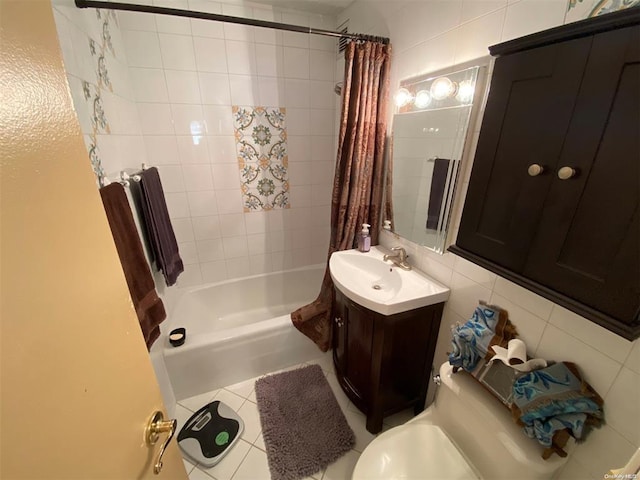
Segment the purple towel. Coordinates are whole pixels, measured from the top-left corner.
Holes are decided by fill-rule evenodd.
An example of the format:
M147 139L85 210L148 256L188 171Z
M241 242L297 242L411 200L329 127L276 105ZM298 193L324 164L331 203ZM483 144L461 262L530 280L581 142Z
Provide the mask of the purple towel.
M446 159L436 158L434 161L429 199L426 227L428 229L437 229L442 205L446 192L445 191L446 182L449 168L450 160Z
M140 191L140 201L152 251L155 258L157 268L162 271L168 286L174 285L178 277L184 270L173 228L170 220L158 169L154 167L141 172Z

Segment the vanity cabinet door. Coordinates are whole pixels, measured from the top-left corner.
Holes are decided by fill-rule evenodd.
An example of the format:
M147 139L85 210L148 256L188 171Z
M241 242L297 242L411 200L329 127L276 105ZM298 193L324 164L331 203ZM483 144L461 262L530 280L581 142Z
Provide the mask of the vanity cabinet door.
M540 282L625 323L632 323L640 305L640 236L639 232L640 144L640 25L600 34L595 36L575 110L558 166L573 168L576 174L566 180L554 175L524 272L525 276Z
M456 245L512 270L522 271L531 241L534 235L574 108L591 42L589 38L581 38L567 42L524 51L498 58L495 63L490 92L484 116L462 219ZM539 165L545 170L533 177L528 171L532 165Z

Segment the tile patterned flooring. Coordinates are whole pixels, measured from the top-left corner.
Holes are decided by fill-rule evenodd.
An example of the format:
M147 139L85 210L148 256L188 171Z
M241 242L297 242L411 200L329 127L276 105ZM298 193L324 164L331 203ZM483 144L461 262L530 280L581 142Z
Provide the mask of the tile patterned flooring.
M262 435L254 388L255 378L237 384L178 401L175 414L178 421L178 429L182 428L185 422L196 410L214 399L222 401L238 412L245 424L245 429L241 438L223 460L215 466L208 469L201 466L196 466L184 458L184 463L190 480L266 480L270 478L265 447ZM323 470L304 480L348 480L362 451L376 437L365 429L365 417L349 400L341 389L334 373L330 351L318 360L297 365L280 371L284 371L315 363L321 366L341 408L356 437L356 443L353 449ZM412 408L385 419L383 431L405 422L413 416Z

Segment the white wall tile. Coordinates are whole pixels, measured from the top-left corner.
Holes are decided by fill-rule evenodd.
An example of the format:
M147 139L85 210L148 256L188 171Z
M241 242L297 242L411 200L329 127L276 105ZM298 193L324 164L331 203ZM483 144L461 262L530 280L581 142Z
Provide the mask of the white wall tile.
M624 362L632 348L632 342L625 339L582 317L558 305L554 305L549 322L553 325L570 334L579 340L596 349L620 363Z
M251 212L243 215L245 224L246 232L248 234L264 233L268 231L268 226L267 221L268 219L267 212Z
M178 163L179 158L177 145L175 136L170 135L145 135L144 140L149 164L156 166L157 165L168 165Z
M473 280L482 286L489 289L493 289L497 276L497 275L460 257L457 256L453 267L455 271Z
M235 140L233 136L207 136L207 141L210 158L211 163L237 163L236 148Z
M134 94L136 102L151 102L168 103L169 98L163 69L139 68L130 67L129 71Z
M203 263L212 261L221 260L225 258L223 243L221 239L209 239L207 240L200 240L196 241L198 253L199 260Z
M309 78L316 80L333 81L334 79L336 67L335 56L333 52L326 51L310 50L310 67Z
M274 77L258 77L258 86L259 96L262 106L271 106L278 107L286 105L285 98L285 88L283 79Z
M529 311L540 318L547 320L549 318L553 304L549 301L532 292L501 277L497 277L495 285L495 292L509 299L515 304Z
M192 165L183 165L182 167L184 179L185 190L190 192L195 191L204 191L213 189L213 183L211 171L211 166L208 164L194 164Z
M269 76L274 77L283 76L284 70L284 48L278 45L262 44L255 44L256 60L256 64L257 74L261 76Z
M163 190L170 193L175 192L181 192L185 191L184 180L182 170L179 165L163 165L158 167L159 174L162 182Z
M199 105L175 104L171 104L171 112L175 133L179 135L191 135L195 137L200 137L206 134L205 118L203 108Z
M565 0L523 0L519 2L511 4L507 7L506 17L502 34L502 41L506 41L560 25L564 24L564 17L566 13L567 3Z
M227 105L231 105L230 89L229 80L229 76L225 74L207 73L198 73L202 104Z
M245 75L229 75L229 81L231 100L231 105L241 105L256 106L261 105L259 94L258 83L256 77L247 76Z
M239 188L232 190L217 190L216 193L218 204L219 213L224 214L239 213L243 211L243 206L241 193Z
M202 275L203 282L212 282L210 283L225 281L228 277L226 266L226 263L223 259L218 261L210 262L204 262L200 264Z
M189 209L192 217L217 215L218 212L217 207L217 202L215 194L213 191L204 191L200 192L188 192L187 196L189 204Z
M462 6L461 23L464 23L485 15L500 9L504 9L508 4L507 0L464 0Z
M233 135L234 133L232 111L230 107L226 106L221 106L205 105L203 108L204 117L206 126L206 130L209 135Z
M478 304L479 300L489 301L491 295L491 291L472 280L456 272L453 272L451 286L451 293L449 299L449 305L452 310L463 318L470 318Z
M123 31L123 37L127 51L127 60L130 67L162 68L163 66L158 34L154 32L132 31Z
M134 30L154 32L157 31L155 17L155 15L151 15L146 13L134 12L119 11L117 16L120 28L123 30Z
M611 388L605 398L605 413L607 425L619 433L634 445L640 445L640 375L623 366L614 382Z
M192 224L195 240L203 240L221 238L221 232L219 218L217 215L194 217L192 219Z
M197 70L201 72L224 73L228 73L227 64L227 59L224 40L199 37L193 37L194 53L196 62Z
M228 214L220 215L219 219L222 238L231 237L235 237L242 236L246 235L246 231L244 218L244 214L238 213L234 214Z
M152 135L169 135L174 134L173 124L170 107L168 104L138 103L138 111L142 133Z
M179 244L187 242L194 242L194 237L193 230L191 222L191 218L181 218L179 219L175 219L171 222L173 227L174 232L176 239Z
M256 75L257 73L254 44L252 43L236 41L225 41L227 59L228 73L247 75Z
M284 75L286 78L309 79L310 63L310 52L308 48L302 48L284 47L283 54L284 52Z
M179 242L178 245L179 252L184 265L189 265L198 264L199 262L195 240L188 242ZM175 224L176 221L182 219L174 219L171 224Z
M173 193L169 192L165 192L165 197L170 218L173 220L175 218L180 218L187 217L191 216L190 210L189 203L186 192L179 192Z
M310 105L310 94L309 81L307 80L285 79L285 105L289 108L308 108Z
M197 164L209 164L210 160L209 158L208 143L206 137L195 136L191 135L180 135L173 138L174 142L177 143L177 157L182 165Z
M162 57L163 67L166 69L185 70L196 71L196 64L193 41L191 36L183 35L177 35L160 33L158 35L160 42L160 46Z
M456 42L455 63L462 63L477 58L483 57L489 55L488 47L500 42L506 10L502 9L484 16L478 19L461 26L456 32L458 37Z
M247 42L253 42L254 38L254 33L253 35L254 28L250 26L230 23L224 23L223 26L225 39L230 40L237 40ZM247 18L253 18L253 13L251 8L247 8L240 6L227 4L223 3L222 6L223 14L236 17Z
M170 70L166 69L165 73L170 103L200 104L201 100L199 86L198 76L196 72L188 71Z
M248 253L247 238L244 234L240 236L232 237L223 237L224 254L226 259L231 259L241 257L248 257Z
M177 281L177 285L179 288L183 288L202 284L202 277L200 268L200 264L192 264L190 265L185 265L185 268L183 272L179 277Z

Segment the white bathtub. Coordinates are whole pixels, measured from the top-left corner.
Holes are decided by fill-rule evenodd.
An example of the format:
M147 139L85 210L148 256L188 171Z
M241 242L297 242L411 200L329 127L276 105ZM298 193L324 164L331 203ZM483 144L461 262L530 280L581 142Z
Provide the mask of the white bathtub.
M175 395L178 400L232 384L279 369L321 357L322 353L313 342L297 331L291 322L289 312L314 300L318 295L324 272L324 264L311 267L261 275L185 289L169 316L169 324L163 335L165 363ZM173 347L168 342L168 332L177 327L186 327L186 342L183 346Z

